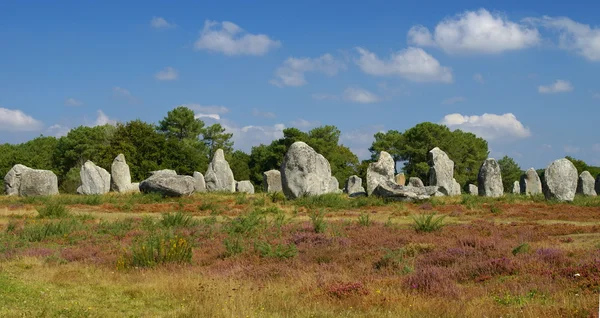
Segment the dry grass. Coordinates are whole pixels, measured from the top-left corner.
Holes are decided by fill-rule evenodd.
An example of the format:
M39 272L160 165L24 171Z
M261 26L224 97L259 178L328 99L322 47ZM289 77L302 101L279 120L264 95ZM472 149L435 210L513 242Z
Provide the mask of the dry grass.
M600 283L600 210L593 200L582 205L542 203L519 197L512 202L454 198L447 198L419 204L368 204L325 199L318 204L274 203L265 195L248 196L242 200L233 195L202 194L182 199L149 199L139 197L115 196L88 204L77 202L78 198L66 198L71 215L65 220L75 224L69 232L46 236L39 242L25 240L32 231L56 220L37 219L36 208L49 201L23 203L16 198L1 198L0 205L0 316L137 317L510 317L595 317ZM164 264L150 269L124 268L119 261L131 256L132 247L150 236L162 234L185 238L194 247L190 264ZM429 233L416 232L412 227L413 215L434 213L446 216L442 230ZM174 227L160 222L163 213L182 212L197 221ZM297 256L266 255L256 248L261 245L295 246ZM316 233L308 215L321 209L328 225L324 233ZM237 240L239 252L229 254L224 243L226 239ZM525 243L531 247L513 255L514 248ZM366 214L370 222L363 222Z

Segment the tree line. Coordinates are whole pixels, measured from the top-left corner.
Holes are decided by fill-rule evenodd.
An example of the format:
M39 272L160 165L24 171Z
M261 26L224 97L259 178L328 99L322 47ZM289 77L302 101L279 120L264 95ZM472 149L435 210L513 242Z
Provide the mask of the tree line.
M283 137L268 144L255 145L249 153L234 149L233 135L229 133L218 123L208 126L188 108L181 106L168 112L166 116L156 124L135 120L117 124L92 127L82 126L73 129L61 138L42 136L21 144L0 144L0 175L5 175L17 162L35 169L50 170L57 174L61 192L74 193L80 182L80 168L85 161L90 160L109 171L113 160L118 154L123 153L130 167L132 179L138 181L146 179L151 171L162 169L173 169L179 174L191 175L194 171L205 172L214 152L219 148L223 149L236 180L249 180L260 190L263 181L262 172L279 168L287 150L295 141L304 141L329 161L333 174L342 186L350 175L357 175L365 179L368 164L377 160L380 151L388 151L396 161L405 165L396 172L403 172L409 177L420 177L427 185L429 166L427 159L427 152L435 147L441 147L455 163L454 177L464 187L470 183L476 184L480 165L489 156L488 143L474 134L457 130L452 131L446 126L427 122L421 123L403 132L392 130L376 133L374 142L369 149L372 155L370 159L361 161L348 147L340 143L341 132L336 126L326 125L304 132L296 128L283 129ZM512 158L505 157L499 160L503 176L505 191L511 191L513 182L524 172ZM578 169L588 170L594 175L600 174L600 168L589 166L582 161L570 158Z

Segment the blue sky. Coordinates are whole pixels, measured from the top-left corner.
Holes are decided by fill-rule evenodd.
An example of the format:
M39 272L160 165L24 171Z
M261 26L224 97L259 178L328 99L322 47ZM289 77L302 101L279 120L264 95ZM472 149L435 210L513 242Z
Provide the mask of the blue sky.
M555 159L570 155L600 166L600 140L596 127L600 112L600 24L596 18L600 3L571 1L564 3L502 1L494 3L483 1L401 3L397 1L295 2L272 1L248 2L189 2L121 1L83 2L1 1L0 14L0 142L20 143L42 134L60 136L77 126L121 122L137 119L155 123L177 105L188 105L207 123L221 122L234 135L235 147L247 151L255 145L281 137L284 127L296 127L306 130L321 124L335 124L342 132L342 141L362 158L366 158L375 132L393 129L402 131L424 121L447 124L451 128L472 131L488 140L492 157L512 156L523 168L543 168Z

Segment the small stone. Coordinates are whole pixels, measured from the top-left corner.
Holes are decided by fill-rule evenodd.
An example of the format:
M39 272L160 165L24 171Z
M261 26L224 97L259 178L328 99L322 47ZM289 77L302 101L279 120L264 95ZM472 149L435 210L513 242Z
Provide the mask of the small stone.
M577 189L576 193L581 194L587 196L596 196L597 194L595 190L595 180L591 174L587 171L583 171L580 175L578 179L578 182Z
M248 180L243 180L245 181L238 181L236 184L236 192L248 193L249 194L254 194L254 187L252 183Z

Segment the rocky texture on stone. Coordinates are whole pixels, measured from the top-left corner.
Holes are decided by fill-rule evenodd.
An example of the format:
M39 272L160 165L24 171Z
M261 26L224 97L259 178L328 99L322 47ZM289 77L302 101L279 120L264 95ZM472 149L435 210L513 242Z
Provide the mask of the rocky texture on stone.
M355 175L351 175L347 180L345 184L344 191L346 193L351 197L361 196L365 196L367 194L366 193L362 185L362 179Z
M228 163L224 157L224 153L222 149L218 149L215 153L211 162L208 167L205 177L206 187L209 192L220 191L231 192L235 192L236 182L232 171Z
M409 201L424 200L429 198L432 196L437 196L444 195L439 191L443 188L435 186L420 187L404 186L399 185L392 181L387 181L379 184L373 191L372 195L388 199L389 200L404 201L411 202Z
M478 188L477 186L473 184L469 184L468 187L469 194L474 195L478 195Z
M410 177L408 183L409 186L416 187L424 187L424 185L421 179L417 177Z
M252 183L248 180L242 180L244 181L240 181L236 182L236 192L241 192L250 194L254 194L254 187Z
M91 161L87 160L81 168L80 173L81 185L77 188L77 193L87 195L96 195L108 193L110 191L111 181L111 176L108 171L96 165Z
M320 154L317 153L314 149L303 142L295 142L290 147L284 157L280 170L282 183L282 189L284 193L289 199L293 199L304 196L320 195L331 192L331 170L329 162Z
M443 187L448 195L460 195L460 186L456 187L456 182L453 176L454 162L448 157L446 153L436 146L435 148L428 152L428 161L430 166L429 177L429 185L434 186Z
M206 192L206 186L204 177L202 173L196 171L193 173L193 177L195 181L195 187L194 191L195 193L199 193Z
M545 170L543 181L543 192L547 200L553 199L560 201L571 201L574 199L577 188L578 177L576 168L570 160L563 158L564 159L559 159L551 163Z
M542 183L539 176L534 168L531 168L526 171L526 173L521 176L520 183L520 188L522 193L529 195L536 195L542 193Z
M263 183L264 191L268 193L278 192L282 192L281 172L277 170L268 170L270 171L263 172Z
M196 181L192 176L178 175L163 171L163 173L155 173L150 177L139 184L139 189L144 193L161 193L163 196L176 197L191 195L195 189Z
M391 155L385 151L381 151L377 162L370 163L368 167L366 175L367 181L367 194L370 196L377 186L382 183L395 182L395 163Z
M37 196L54 195L58 194L58 183L57 176L52 171L32 169L19 163L10 169L4 178L5 186L5 191L7 195L30 196Z
M404 173L400 173L395 175L395 180L398 185L405 185L406 183L406 178Z
M130 169L127 163L123 154L119 154L114 160L111 167L111 190L115 192L121 193L130 192L139 192L139 183L132 183L131 178Z
M176 176L177 174L178 173L174 170L168 169L161 169L163 170L151 171L150 174L152 176Z
M329 184L329 192L334 193L343 193L343 191L339 186L339 182L336 177L332 176L331 177Z
M461 195L462 193L460 184L453 178L452 188L449 195L453 196L457 195Z
M478 178L478 191L480 196L491 197L501 197L504 193L504 189L502 181L500 166L494 158L487 158L481 166L479 171Z
M514 194L519 194L521 193L520 182L518 181L514 181L513 186L512 194L513 193Z
M575 193L580 194L587 196L596 196L597 194L595 188L595 180L591 174L587 171L583 171L580 175L578 179L577 189Z

